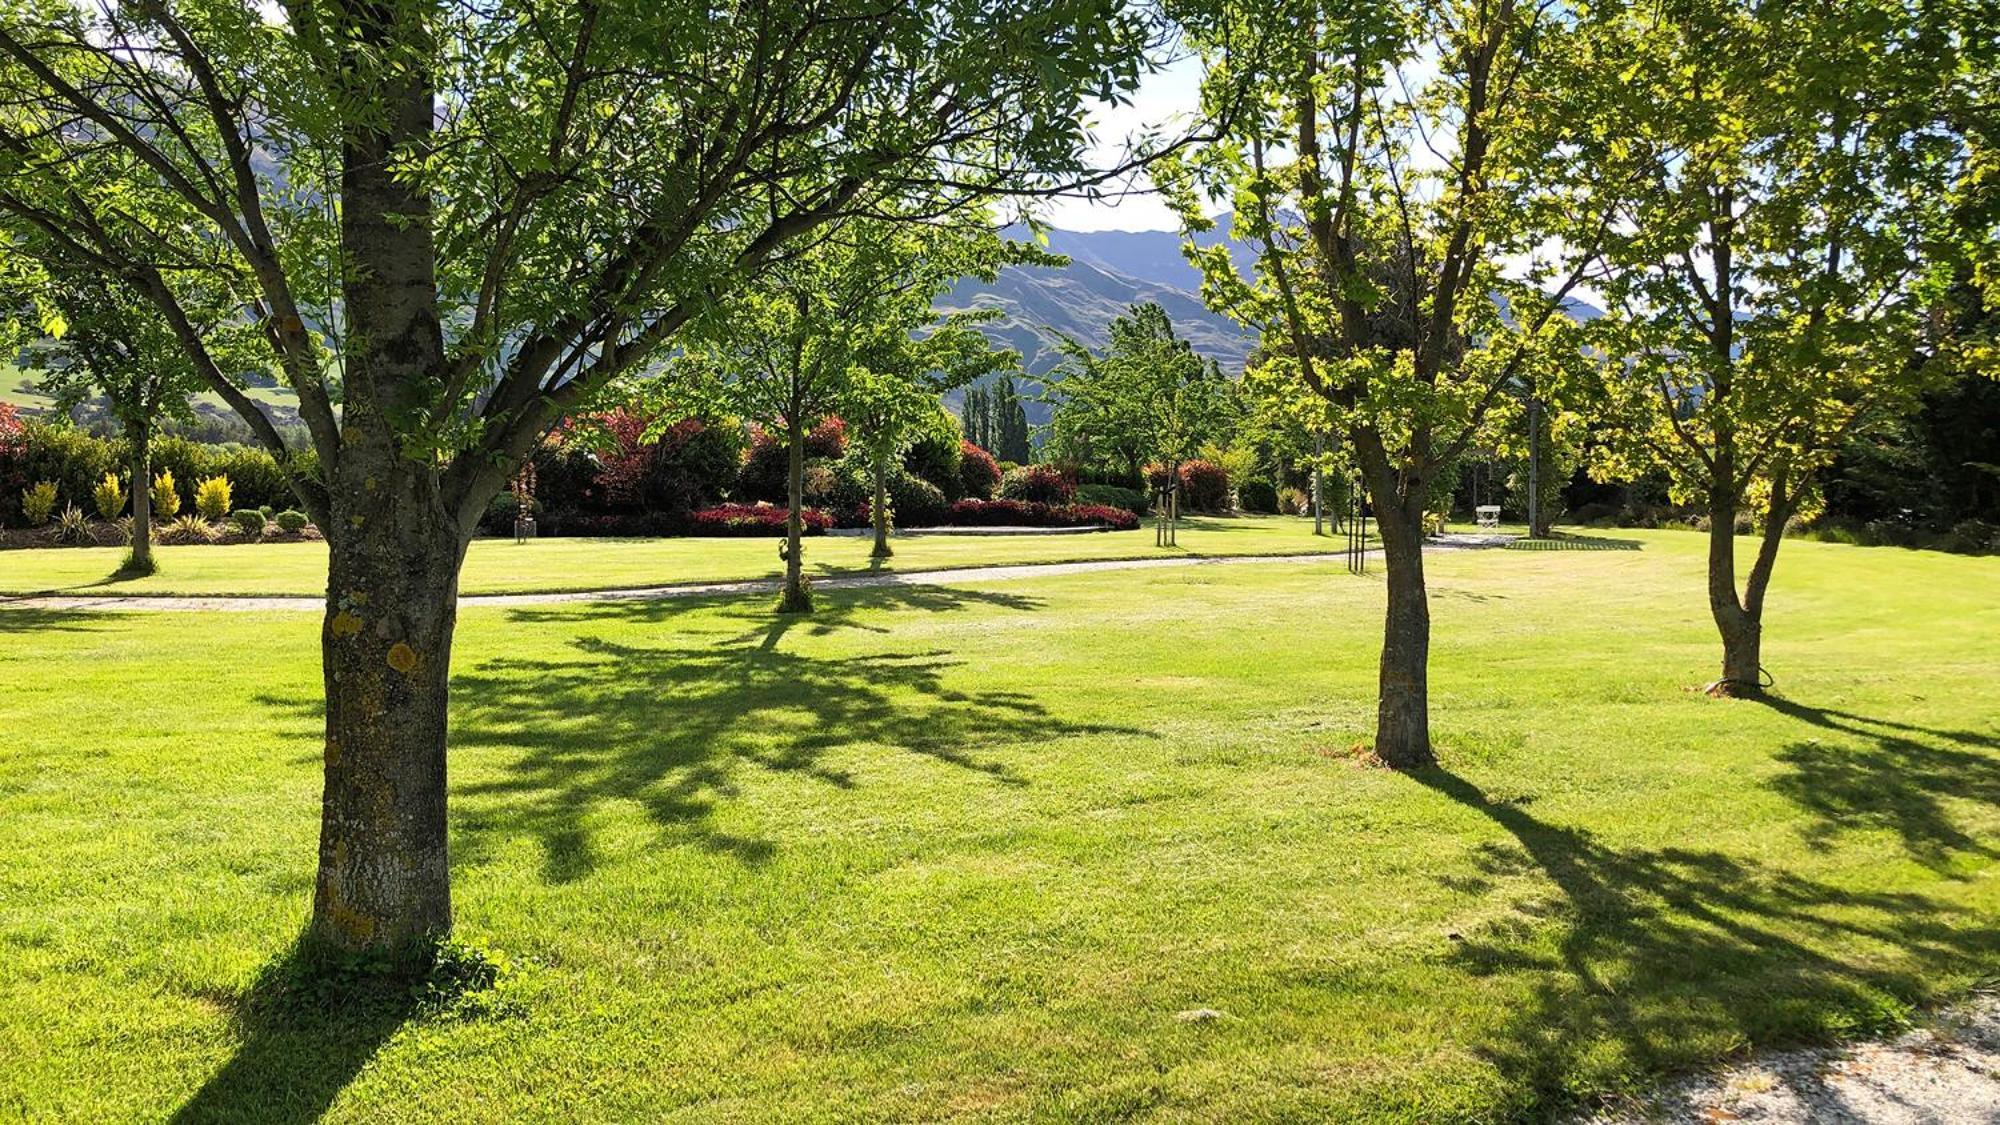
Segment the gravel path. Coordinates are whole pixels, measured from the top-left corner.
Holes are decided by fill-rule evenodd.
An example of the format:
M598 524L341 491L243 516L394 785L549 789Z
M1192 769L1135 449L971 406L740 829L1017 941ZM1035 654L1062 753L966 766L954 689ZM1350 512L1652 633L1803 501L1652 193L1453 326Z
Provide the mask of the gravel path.
M1016 580L1105 571L1250 564L1333 563L1344 557L1340 554L1322 552L1309 554L1157 558L991 566L813 578L816 591L895 586L935 586L977 582ZM0 609L13 608L66 611L253 612L322 612L326 602L317 596L120 596L50 594L0 599ZM611 601L640 601L777 592L780 583L772 578L745 581L554 593L464 595L459 599L461 608L526 606ZM1452 534L1429 541L1426 548L1432 552L1503 547L1512 536Z
M1768 1053L1713 1074L1673 1083L1633 1110L1583 1119L1589 1125L1636 1125L1655 1122L1750 1122L1780 1125L1990 1125L2000 1122L2000 994L1987 993L1943 1012L1919 1028L1888 1041Z

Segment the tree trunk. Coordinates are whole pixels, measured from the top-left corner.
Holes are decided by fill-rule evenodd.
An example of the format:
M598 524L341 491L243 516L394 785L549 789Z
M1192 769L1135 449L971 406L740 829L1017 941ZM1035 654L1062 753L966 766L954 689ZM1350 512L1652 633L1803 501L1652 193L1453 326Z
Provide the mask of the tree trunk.
M1732 488L1723 485L1710 492L1709 519L1708 595L1711 613L1723 643L1722 677L1708 687L1712 695L1753 695L1760 691L1761 614L1750 612L1739 599L1736 587L1734 529L1738 503Z
M871 513L874 532L874 542L871 552L871 558L884 559L892 557L893 551L889 543L890 521L886 483L887 466L886 457L876 457L874 465L874 495Z
M433 410L445 365L429 180L408 174L403 160L424 158L436 117L429 76L399 49L430 33L420 10L384 4L344 7L342 80L363 110L349 117L343 136L340 230L344 311L352 329L343 340L344 394L338 450L321 450L329 496L323 533L329 542L329 579L322 639L326 716L324 790L318 876L309 936L319 944L402 959L449 930L452 922L446 828L447 689L459 570L469 530L459 524L460 505L447 504L426 436L405 433Z
M148 424L129 426L132 446L131 454L132 536L126 569L141 573L151 573L154 569L152 550L150 446L151 428Z
M1378 674L1378 705L1374 752L1384 763L1395 769L1421 768L1435 763L1428 727L1427 673L1430 628L1422 551L1426 480L1403 477L1391 462L1379 438L1357 436L1355 447L1383 544L1386 578L1386 600L1383 643Z
M447 691L460 563L465 541L440 498L434 472L352 442L344 450L340 487L333 490L328 589L322 643L326 702L324 792L318 875L310 933L314 939L340 950L407 951L449 931L452 921L446 827Z
M1434 763L1428 728L1427 674L1430 627L1422 552L1422 515L1397 504L1386 505L1375 503L1377 524L1383 541L1387 589L1383 645L1379 664L1377 728L1374 748L1376 755L1393 768L1408 770Z
M804 578L802 566L804 429L795 414L787 426L788 445L788 509L784 587L778 607L781 613L806 613L812 610L811 597Z
M1774 484L1772 500L1755 557L1739 600L1734 581L1734 523L1738 508L1734 497L1712 498L1710 509L1709 595L1712 612L1724 647L1722 678L1709 686L1710 694L1740 696L1760 695L1764 688L1761 658L1761 619L1766 595L1785 527L1796 505L1783 480Z

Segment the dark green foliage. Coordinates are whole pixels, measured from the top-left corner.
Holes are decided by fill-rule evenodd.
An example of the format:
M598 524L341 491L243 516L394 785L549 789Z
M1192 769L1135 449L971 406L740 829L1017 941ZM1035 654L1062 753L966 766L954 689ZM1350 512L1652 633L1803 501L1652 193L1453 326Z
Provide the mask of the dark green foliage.
M1276 486L1271 481L1260 479L1252 479L1242 483L1238 489L1238 505L1245 512L1273 514L1278 512L1278 494Z
M964 424L968 440L981 448L991 450L999 459L1023 463L1032 457L1029 422L1012 377L1002 377L989 389L974 388L966 392Z
M748 453L737 477L736 496L738 500L782 504L788 502L788 450L783 433L753 426ZM839 418L830 418L807 432L803 445L808 465L841 459L846 450L845 425Z
M961 476L963 438L941 427L920 435L903 453L902 465L909 473L935 486L946 498L954 500L962 497L964 484Z
M1078 504L1096 505L1120 508L1137 516L1145 516L1151 509L1150 497L1141 490L1106 484L1084 484L1076 488L1075 499Z
M1827 473L1824 490L1828 523L1884 521L1907 524L1911 531L1944 532L1965 519L2000 523L2000 382L1968 372L1954 383L1926 397L1922 409L1913 417L1849 441Z
M296 534L309 525L310 521L306 513L293 509L288 509L277 512L274 521L280 530L289 534Z
M743 454L742 430L733 425L711 425L690 419L667 429L658 440L655 455L643 483L643 504L648 510L668 513L689 512L720 501L736 481Z
M547 443L534 452L532 462L535 469L535 496L540 506L551 511L599 510L604 506L596 481L601 465L596 455L586 447Z
M262 512L254 509L242 509L231 513L229 518L239 530L252 537L261 537L268 521Z
M903 472L892 472L888 484L894 524L899 528L935 526L943 522L950 509L950 502L940 488L925 479Z

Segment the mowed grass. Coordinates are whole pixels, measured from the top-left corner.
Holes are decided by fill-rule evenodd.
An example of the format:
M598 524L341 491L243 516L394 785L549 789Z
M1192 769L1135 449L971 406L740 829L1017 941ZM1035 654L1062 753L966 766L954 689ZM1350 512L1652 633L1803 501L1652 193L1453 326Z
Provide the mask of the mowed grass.
M1433 715L1442 768L1398 775L1349 756L1368 731L1382 579L1350 576L1335 562L1079 575L1038 581L827 593L813 619L776 619L766 598L475 610L461 614L453 708L452 825L459 933L512 959L499 1014L469 1019L328 1013L248 1002L261 967L285 956L309 905L320 758L315 615L0 613L0 1118L282 1121L1296 1120L1479 1121L1522 1117L1759 1045L1879 1030L1919 1004L1990 980L2000 960L2000 562L1932 554L1788 542L1773 593L1765 655L1782 695L1769 703L1712 700L1685 689L1711 677L1718 655L1702 601L1700 536L1625 532L1643 551L1457 553L1433 557Z
M878 565L867 557L873 541L862 536L818 536L806 541L808 572L823 575L1180 555L1189 557L1332 552L1345 546L1342 538L1314 535L1310 518L1241 515L1184 519L1174 548L1156 548L1150 523L1136 531L1049 535L958 536L920 535L894 539L895 558ZM695 538L617 539L553 538L520 545L509 539L479 539L470 544L460 591L469 594L568 591L771 578L783 573L775 538ZM124 555L123 548L55 548L0 551L0 596L52 592L130 595L321 595L325 592L326 548L322 542L296 542L224 546L157 547L158 572L146 578L111 580Z

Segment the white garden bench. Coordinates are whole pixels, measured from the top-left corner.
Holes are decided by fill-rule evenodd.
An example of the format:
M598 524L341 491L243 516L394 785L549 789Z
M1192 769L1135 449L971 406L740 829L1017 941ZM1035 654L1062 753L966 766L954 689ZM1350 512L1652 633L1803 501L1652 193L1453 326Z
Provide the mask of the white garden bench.
M1496 528L1499 523L1500 509L1499 505L1481 505L1474 508L1476 525L1481 528Z

